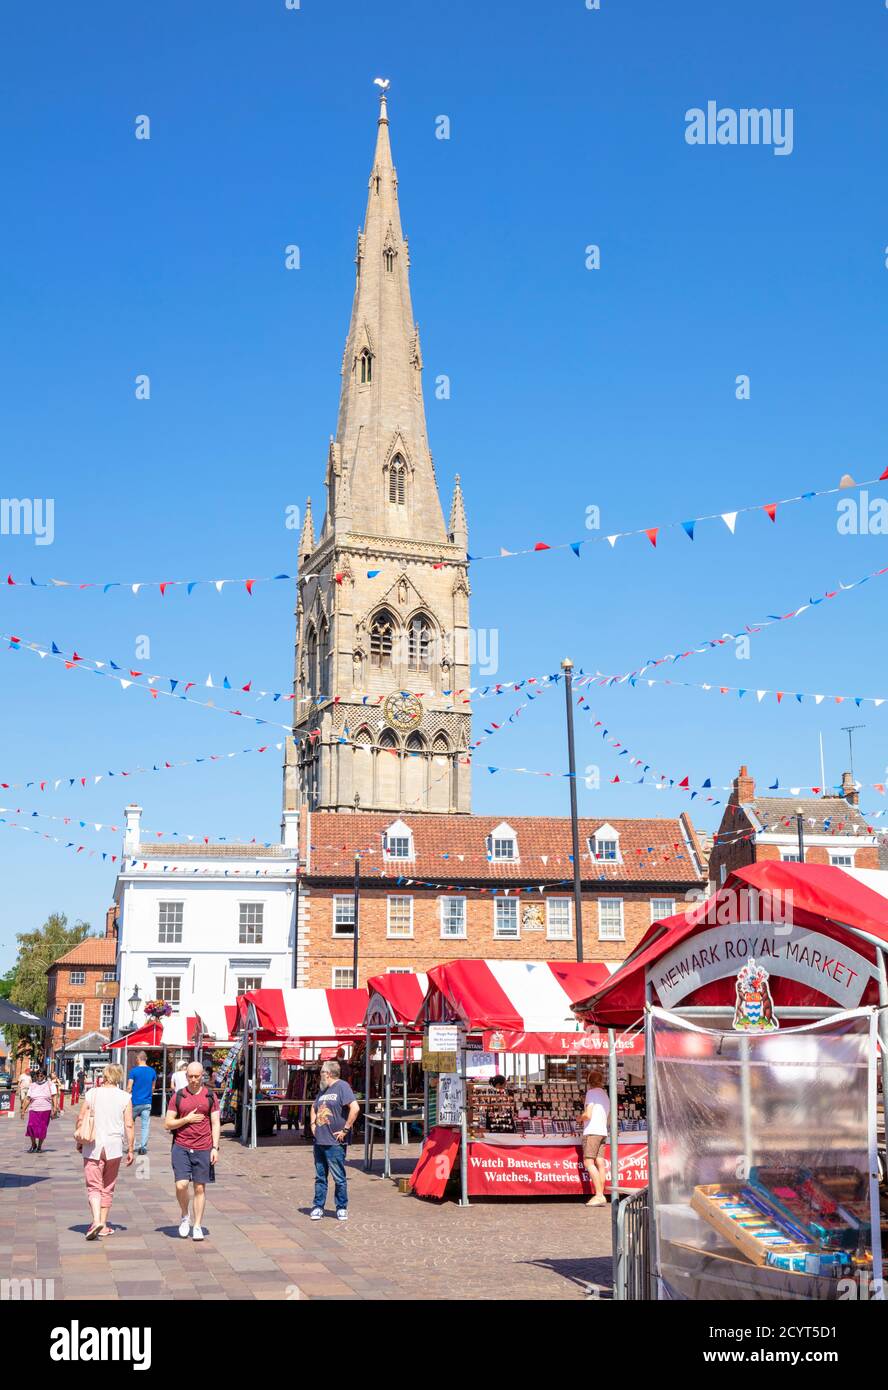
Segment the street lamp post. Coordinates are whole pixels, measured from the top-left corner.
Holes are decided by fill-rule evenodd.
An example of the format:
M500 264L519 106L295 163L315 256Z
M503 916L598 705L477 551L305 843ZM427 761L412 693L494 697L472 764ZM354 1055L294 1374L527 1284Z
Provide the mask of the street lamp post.
M354 885L353 889L354 903L353 913L354 917L353 930L353 975L352 988L358 988L359 930L360 869L360 855L355 853L354 864Z
M798 841L798 848L799 862L804 865L805 859L804 832L804 826L803 813L801 807L798 807L796 817Z
M133 993L128 1001L132 1016L130 1026L131 1031L135 1029L135 1016L138 1009L142 1002L139 991L138 983L134 987Z
M578 963L583 961L582 903L581 892L581 870L577 807L576 772L572 696L572 679L573 661L567 657L560 663L564 674L568 749L571 825L573 865L573 877L576 935L576 956Z

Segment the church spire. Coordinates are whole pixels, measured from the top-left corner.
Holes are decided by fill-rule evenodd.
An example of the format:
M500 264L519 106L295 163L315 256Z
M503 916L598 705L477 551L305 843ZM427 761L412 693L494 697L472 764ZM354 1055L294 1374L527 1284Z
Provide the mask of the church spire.
M300 538L298 552L300 560L311 553L315 547L315 542L312 513L311 498L307 497Z
M460 479L460 475L456 474L449 521L449 540L461 550L467 550L468 544L468 527Z
M397 176L392 159L386 87L381 91L375 152L370 177L364 224L358 238L356 283L350 325L343 361L340 403L336 440L349 473L353 522L362 533L383 537L421 536L430 541L446 541L446 531L429 448L421 382L422 360L410 296L408 246L401 227Z
M325 517L316 539L308 502L299 543L293 729L285 764L284 820L296 810L381 811L403 814L469 812L471 805L471 711L465 692L471 686L467 522L458 477L447 527L428 443L421 382L422 354L410 297L408 248L401 226L397 177L392 159L385 79L377 79L381 93L364 223L358 237L354 299L344 356L338 425L327 451Z

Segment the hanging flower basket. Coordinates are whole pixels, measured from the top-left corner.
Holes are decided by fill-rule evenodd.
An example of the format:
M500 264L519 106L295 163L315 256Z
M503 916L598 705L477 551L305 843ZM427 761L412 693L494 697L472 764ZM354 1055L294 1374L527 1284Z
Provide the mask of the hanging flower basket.
M150 1000L145 1002L144 1011L147 1019L158 1019L169 1017L172 1013L172 1006L168 1001L156 1000Z

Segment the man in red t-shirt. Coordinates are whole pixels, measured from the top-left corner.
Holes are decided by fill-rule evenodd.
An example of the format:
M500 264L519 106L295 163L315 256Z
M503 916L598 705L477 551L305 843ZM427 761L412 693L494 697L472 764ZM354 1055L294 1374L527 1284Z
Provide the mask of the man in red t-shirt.
M206 1183L215 1181L215 1167L218 1157L220 1133L220 1118L218 1101L213 1092L202 1085L203 1068L199 1062L191 1062L186 1069L187 1086L171 1096L164 1126L173 1133L172 1158L176 1194L182 1219L179 1228L179 1236L186 1239L190 1233L195 1241L205 1239L202 1225ZM193 1229L189 1218L189 1185L193 1185Z

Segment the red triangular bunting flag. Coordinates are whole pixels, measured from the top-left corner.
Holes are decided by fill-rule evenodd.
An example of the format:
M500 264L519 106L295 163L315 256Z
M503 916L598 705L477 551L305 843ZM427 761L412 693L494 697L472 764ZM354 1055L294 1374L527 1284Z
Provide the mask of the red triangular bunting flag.
M542 551L547 550L551 548L549 545L543 542L537 542L534 546L534 551Z
M776 520L777 504L766 504L763 509L774 523Z
M646 534L652 545L656 548L659 527L646 529Z

